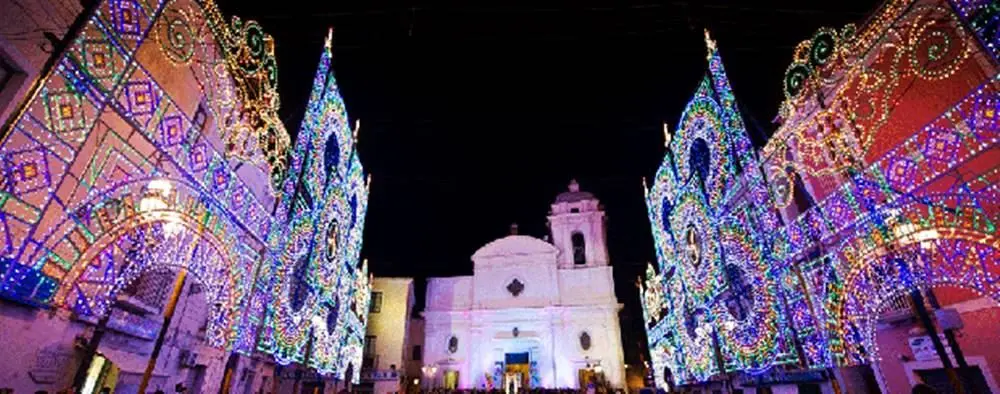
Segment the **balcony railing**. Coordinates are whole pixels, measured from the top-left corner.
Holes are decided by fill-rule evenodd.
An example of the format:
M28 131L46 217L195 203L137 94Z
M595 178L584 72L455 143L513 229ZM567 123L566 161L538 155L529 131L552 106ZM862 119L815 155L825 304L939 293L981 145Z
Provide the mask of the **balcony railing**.
M398 381L402 375L399 369L388 369L384 370L372 369L367 370L363 369L361 372L361 381Z
M883 323L892 323L910 319L913 315L912 300L908 294L901 294L888 300L881 308L879 315L879 321Z

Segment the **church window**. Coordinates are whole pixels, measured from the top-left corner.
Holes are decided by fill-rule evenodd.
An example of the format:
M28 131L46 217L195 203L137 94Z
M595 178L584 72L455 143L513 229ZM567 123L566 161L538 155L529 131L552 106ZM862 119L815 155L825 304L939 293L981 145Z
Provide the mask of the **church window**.
M419 345L414 345L412 348L411 360L416 361L421 361L422 359L422 347Z
M586 351L590 350L590 349L592 345L592 340L588 332L584 331L584 332L580 334L579 339L580 345L583 350Z
M583 234L578 232L574 232L571 237L571 239L573 250L573 256L574 264L579 265L586 264L585 245L585 240Z
M572 213L579 213L580 211L580 209L575 207L573 208L571 208L570 211Z
M383 293L374 291L371 294L371 299L369 309L369 313L380 313L382 304Z
M448 351L453 354L457 352L458 350L458 338L455 336L451 336L448 341Z
M519 279L515 278L506 286L507 291L513 296L516 297L524 291L524 285Z

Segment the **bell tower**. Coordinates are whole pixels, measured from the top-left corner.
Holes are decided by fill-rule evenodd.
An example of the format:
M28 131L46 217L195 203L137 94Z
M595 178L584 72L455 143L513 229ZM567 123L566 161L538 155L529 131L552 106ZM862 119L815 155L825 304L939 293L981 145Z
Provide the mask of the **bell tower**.
M560 193L551 207L551 211L548 219L553 243L560 251L558 259L558 265L560 269L604 266L608 264L608 255L606 244L605 214L601 207L598 199L591 193L580 190L580 186L575 179L570 182L567 192Z

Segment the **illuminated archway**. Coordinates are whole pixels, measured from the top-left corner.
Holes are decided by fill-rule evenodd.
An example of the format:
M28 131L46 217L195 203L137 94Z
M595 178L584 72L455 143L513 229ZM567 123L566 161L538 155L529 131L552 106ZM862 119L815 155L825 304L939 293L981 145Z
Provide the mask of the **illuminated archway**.
M956 227L915 226L892 247L872 248L868 253L845 260L849 267L843 279L843 286L829 294L828 305L835 320L831 336L840 340L843 347L839 349L845 357L841 359L843 364L876 361L875 324L884 303L912 289L947 285L966 288L1000 303L1000 285L996 282L1000 276L1000 240L995 235Z
M233 348L241 331L243 308L248 295L256 260L237 227L205 199L196 199L200 192L183 181L166 178L147 178L119 184L104 193L102 200L83 203L67 221L76 221L80 231L93 229L87 234L95 240L75 256L69 255L70 267L64 275L54 302L81 315L101 316L108 312L118 292L148 269L155 267L169 267L186 270L206 286L211 304L208 338L211 346ZM78 216L89 211L89 220Z

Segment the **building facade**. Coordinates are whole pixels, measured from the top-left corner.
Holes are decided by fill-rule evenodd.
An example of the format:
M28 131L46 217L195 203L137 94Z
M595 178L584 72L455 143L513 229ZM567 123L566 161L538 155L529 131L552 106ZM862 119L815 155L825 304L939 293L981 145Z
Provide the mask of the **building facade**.
M415 393L428 385L423 384L430 377L425 377L424 352L425 326L424 319L416 314L412 315L408 324L408 329L410 341L410 345L408 357L406 363L406 389L408 393ZM425 370L430 373L430 367Z
M785 76L780 125L760 151L751 146L715 44L707 35L709 71L683 114L675 133L667 133L667 154L646 197L659 262L649 267L641 290L654 377L659 386L684 389L763 388L778 392L907 392L920 381L944 389L960 383L973 392L996 391L1000 352L989 338L995 338L1000 290L995 279L1000 272L996 224L1000 217L997 188L999 88L997 55L999 12L992 2L886 1L864 25L822 29L797 47ZM961 370L961 382L950 381L948 369Z
M279 102L273 41L256 22L224 17L212 0L108 0L84 1L0 1L0 172L0 341L10 356L0 362L0 387L22 392L65 390L79 380L73 372L83 369L90 389L117 385L121 392L135 392L151 357L155 363L147 390L170 389L179 383L198 392L278 390L295 367L313 372L319 380L358 380L369 290L367 270L358 262L368 185L354 147L356 130L351 129L331 71L329 38L323 50L308 109L294 148L277 114Z
M510 391L525 388L578 388L594 380L605 381L615 387L624 388L624 364L618 313L621 307L615 296L612 272L605 243L605 218L596 196L580 190L575 180L567 192L560 194L552 205L549 221L553 243L528 236L513 234L485 245L472 256L474 267L472 276L430 278L428 282L424 324L423 358L425 387L462 388L496 388Z
M415 376L419 379L419 372L408 374L407 369L412 346L411 330L409 329L415 298L412 278L395 278L377 277L373 279L369 316L369 320L365 337L360 390L378 394L397 394L406 392L407 379Z

